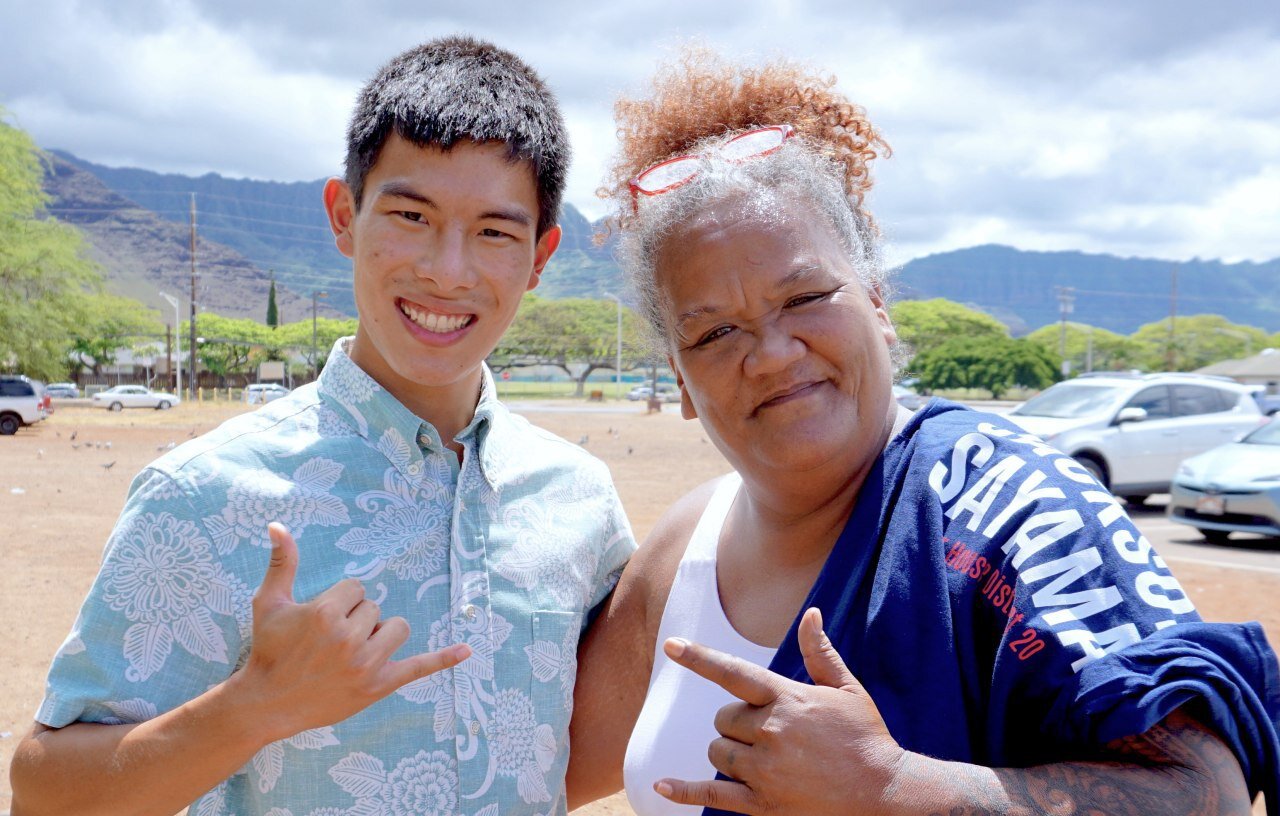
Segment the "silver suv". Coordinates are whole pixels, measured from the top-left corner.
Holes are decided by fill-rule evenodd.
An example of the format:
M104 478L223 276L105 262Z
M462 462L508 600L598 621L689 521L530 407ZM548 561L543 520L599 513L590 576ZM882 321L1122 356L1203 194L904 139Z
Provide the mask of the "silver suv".
M1140 505L1150 494L1167 492L1182 460L1231 441L1266 421L1248 388L1227 379L1194 374L1084 375L1053 386L1010 412L1009 419L1076 459L1106 487L1129 502Z
M2 375L0 379L0 435L11 435L24 425L32 425L46 418L51 411L51 401L44 392L44 388L41 382L19 375Z

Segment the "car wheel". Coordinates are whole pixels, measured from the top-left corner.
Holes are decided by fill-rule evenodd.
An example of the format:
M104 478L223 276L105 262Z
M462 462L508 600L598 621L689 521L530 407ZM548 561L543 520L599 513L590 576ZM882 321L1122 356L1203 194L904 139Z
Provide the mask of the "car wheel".
M15 434L21 425L20 419L12 414L7 414L0 417L0 435L11 435Z
M115 412L122 411L123 407L122 403L118 402L114 402L109 405L109 410Z
M1215 545L1226 545L1230 543L1230 534L1228 531L1203 529L1200 532L1207 543Z
M1140 507L1144 505L1148 497L1148 495L1130 494L1122 496L1122 497L1126 503L1134 507Z
M1091 456L1081 456L1076 459L1082 467L1097 481L1104 487L1109 489L1108 478L1105 467L1095 458Z
M159 410L166 410L170 409L171 405L167 400L159 402L155 409Z

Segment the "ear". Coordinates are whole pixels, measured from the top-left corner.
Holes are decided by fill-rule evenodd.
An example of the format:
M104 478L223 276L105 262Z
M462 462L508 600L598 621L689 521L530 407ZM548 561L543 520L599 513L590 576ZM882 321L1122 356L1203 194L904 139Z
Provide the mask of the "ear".
M690 398L683 379L683 376L676 364L672 355L668 355L667 360L669 366L675 374L677 387L679 388L681 399L681 414L683 419L689 420L696 419L698 415L694 406Z
M894 347L897 343L897 335L888 312L880 285L876 284L868 290L868 295L874 308L876 317L880 327L882 335L888 347Z
M335 240L336 246L343 255L349 258L354 256L355 247L354 224L356 213L354 195L345 181L332 176L326 182L323 191L323 202Z
M562 237L562 228L556 224L538 239L535 249L534 265L528 283L526 291L534 289L538 285L542 271L558 247Z

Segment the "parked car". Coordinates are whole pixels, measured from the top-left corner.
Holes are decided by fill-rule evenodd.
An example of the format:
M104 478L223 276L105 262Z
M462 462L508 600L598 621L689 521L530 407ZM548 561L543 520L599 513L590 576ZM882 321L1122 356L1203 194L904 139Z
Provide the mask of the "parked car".
M132 385L119 385L93 395L92 400L94 405L116 411L126 408L151 408L165 411L181 402L178 397L170 393L153 391L144 386Z
M1119 375L1084 376L1055 385L1010 412L1009 419L1079 461L1099 482L1131 503L1140 504L1151 494L1168 491L1180 462L1255 429L1264 419L1248 389L1228 379L1189 374Z
M1266 387L1262 386L1251 386L1251 390L1254 398L1263 414L1275 416L1274 415L1280 414L1280 393L1268 393Z
M79 388L73 383L68 382L64 383L54 383L48 384L45 388L46 394L54 398L78 398L80 395Z
M893 385L893 394L895 399L899 405L909 410L914 411L918 410L924 403L926 399L910 389L899 384Z
M680 401L680 393L674 385L666 383L657 383L657 397L661 402L674 403ZM627 399L633 401L650 399L654 391L649 384L634 386L627 394Z
M43 383L20 375L0 375L0 435L14 435L23 425L32 425L46 418L52 411L51 400L44 389Z
M264 404L290 394L290 390L282 385L273 383L256 383L246 387L243 393L243 400L249 404Z
M1207 541L1218 544L1226 543L1231 532L1249 532L1280 536L1280 420L1272 420L1237 441L1220 446L1183 462L1174 479L1168 513L1171 520L1196 527Z

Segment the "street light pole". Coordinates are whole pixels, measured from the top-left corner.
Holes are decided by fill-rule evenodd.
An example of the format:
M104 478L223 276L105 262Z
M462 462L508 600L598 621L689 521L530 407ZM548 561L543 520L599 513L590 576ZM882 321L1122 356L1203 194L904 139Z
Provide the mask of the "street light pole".
M317 334L317 321L318 299L323 298L327 298L327 292L320 290L313 290L312 294L313 304L313 325L312 348L312 356L311 354L313 381L318 377Z
M621 399L621 359L622 337L622 313L623 305L619 297L612 293L604 292L605 296L615 301L617 308L616 335L615 364L615 399Z
M181 356L182 356L181 344L179 300L175 297L160 291L161 297L174 307L175 313L174 333L175 337L175 357L176 387L175 394L180 400L182 396Z

